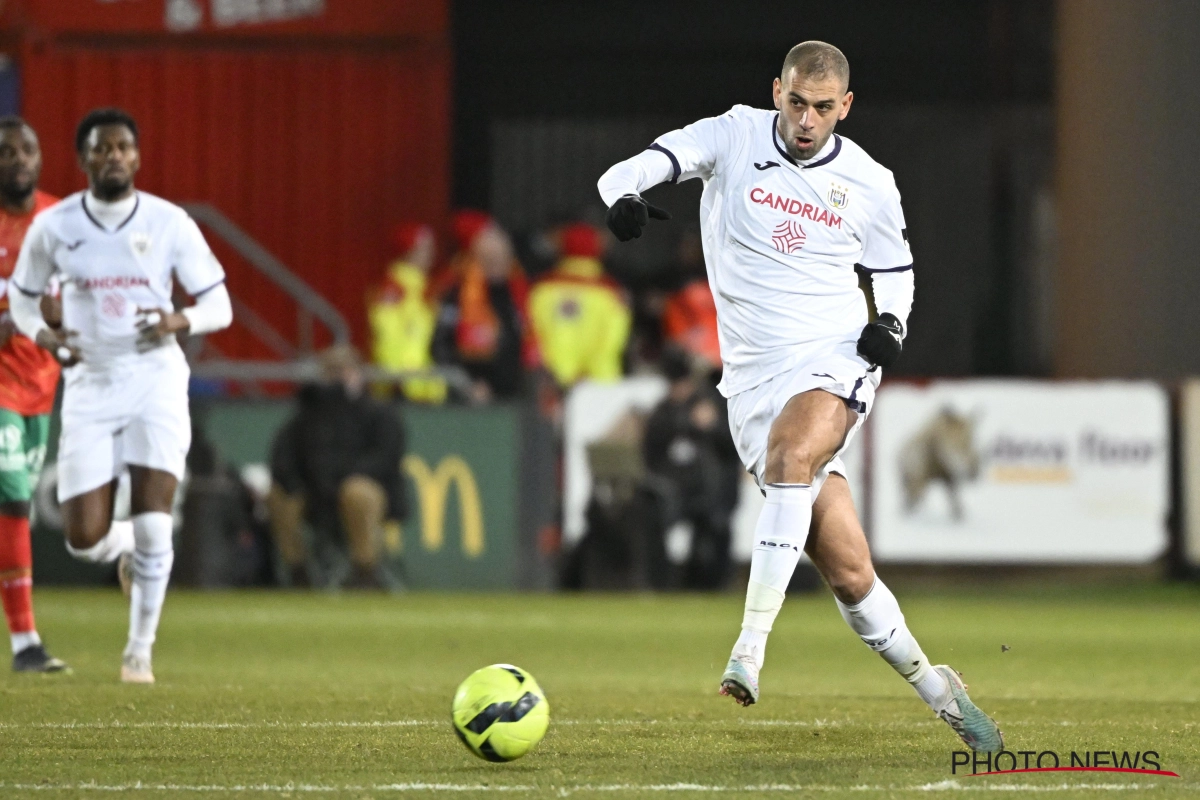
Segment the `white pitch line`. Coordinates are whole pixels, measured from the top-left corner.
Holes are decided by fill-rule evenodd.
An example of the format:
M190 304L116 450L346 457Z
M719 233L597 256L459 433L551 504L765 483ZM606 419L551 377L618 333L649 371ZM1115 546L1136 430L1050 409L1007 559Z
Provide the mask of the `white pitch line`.
M216 730L336 728L397 728L439 726L447 724L445 720L408 720L346 721L331 720L311 721L264 721L242 722L186 721L162 720L158 721L28 722L0 722L0 729L41 729L60 730L83 729L193 729ZM941 726L940 722L932 720L882 721L839 719L790 720L782 719L743 719L736 720L737 725L765 727L829 728L859 726L871 728L920 728ZM660 725L695 725L697 721L690 719L577 719L573 720L552 720L553 725L564 726L628 727ZM1071 721L1054 721L1040 722L1024 720L1013 720L1004 723L1004 727L1029 726L1088 726L1094 724ZM725 720L709 720L708 724L722 724Z
M408 793L417 792L477 792L522 793L545 792L566 796L578 793L705 792L720 793L809 792L943 792L947 791L1006 792L1115 791L1141 791L1156 788L1158 784L1077 783L1047 784L965 784L952 780L913 786L856 786L771 784L734 786L687 783L657 784L548 785L544 786L526 785L430 783L418 782L365 785L331 785L298 783L270 784L197 785L137 782L124 784L102 784L95 782L48 784L0 783L0 790L100 792L113 793L140 792L241 793L291 794L296 793L372 792ZM1200 786L1188 785L1179 788L1196 789Z
M109 722L18 723L0 723L0 728L13 728L65 730L76 729L200 729L212 730L233 729L281 729L326 728L378 728L432 726L446 724L440 721L424 720L396 720L392 721L324 721L302 722L185 722L163 721L128 722L115 721Z
M874 727L909 728L935 726L941 723L934 721L902 721L872 722L860 720L821 720L805 721L783 720L739 720L739 724L760 727L793 727L816 728L852 726L856 725Z
M125 722L121 721L4 723L0 721L0 729L41 729L60 730L83 729L194 729L217 730L334 728L392 728L438 726L448 725L450 720L386 720L382 721L272 721L250 722L162 721ZM623 719L599 720L556 720L553 724L563 726L633 726L662 724L660 720ZM695 724L693 720L670 720L666 723Z
M59 730L82 729L195 729L218 730L266 729L345 728L378 728L440 726L448 723L443 720L411 720L352 721L265 721L243 722L187 721L126 721L16 722L0 722L0 729L44 729ZM816 728L862 725L874 727L925 727L939 724L933 721L891 722L875 722L844 720L742 720L735 724L766 727L793 727ZM599 719L583 720L553 720L552 725L569 726L624 727L662 725L695 725L697 721L689 719ZM713 719L710 723L721 722Z

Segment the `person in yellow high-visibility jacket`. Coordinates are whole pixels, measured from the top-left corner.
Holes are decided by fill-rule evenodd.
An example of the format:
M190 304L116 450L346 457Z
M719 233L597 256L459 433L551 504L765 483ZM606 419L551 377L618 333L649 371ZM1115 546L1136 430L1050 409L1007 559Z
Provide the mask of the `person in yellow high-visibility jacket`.
M436 244L433 229L425 224L403 223L393 230L393 243L401 257L390 265L382 284L373 291L368 303L368 317L372 335L372 354L374 363L382 369L395 372L407 372L433 369L431 343L436 325L437 305L427 292L428 274L434 262ZM445 380L437 375L403 378L399 383L404 396L414 402L440 404L446 400L447 388Z
M561 232L561 258L553 270L537 282L530 293L529 314L544 367L564 390L580 380L615 381L622 376L622 357L630 333L631 315L621 287L606 276L599 258L601 250L599 232L586 224L571 224Z

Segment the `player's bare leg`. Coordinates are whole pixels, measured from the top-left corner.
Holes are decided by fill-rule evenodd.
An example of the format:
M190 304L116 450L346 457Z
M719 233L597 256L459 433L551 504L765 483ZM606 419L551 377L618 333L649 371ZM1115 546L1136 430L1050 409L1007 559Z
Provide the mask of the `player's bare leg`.
M786 590L805 544L810 526L813 500L812 483L818 471L834 457L857 420L857 414L848 408L844 400L823 390L814 390L792 396L772 425L768 440L764 480L766 502L757 524L741 635L735 645L721 685L721 693L729 695L742 705L752 705L758 699L758 673L763 664L767 637L782 606Z
M847 482L841 475L833 474L826 480L814 505L811 530L805 551L832 590L842 616L855 632L914 688L923 701L974 750L997 751L1004 745L998 726L971 702L958 675L949 666L932 666L909 630L895 597L875 575L866 538L858 519Z
M94 563L110 563L126 553L131 553L133 549L132 525L128 522L114 520L113 512L116 495L117 483L116 479L109 483L65 500L61 506L67 549L77 559Z
M123 591L128 597L130 589L131 562L134 545L133 524L127 520L114 520L113 515L117 485L115 478L112 482L66 500L62 505L62 510L67 551L74 557L85 562L103 564L118 561L118 574Z

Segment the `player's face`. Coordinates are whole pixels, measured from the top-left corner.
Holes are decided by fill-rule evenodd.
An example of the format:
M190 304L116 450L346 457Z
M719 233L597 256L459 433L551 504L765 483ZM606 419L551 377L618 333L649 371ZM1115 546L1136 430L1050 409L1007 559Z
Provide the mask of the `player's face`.
M136 140L131 130L123 124L96 126L89 134L84 151L80 156L81 166L88 176L90 186L98 198L110 201L123 198L132 191L134 176L140 166L140 155Z
M38 182L42 165L42 158L38 141L35 134L30 128L23 126L19 128L4 129L0 135L0 193L7 202L20 203L27 199L33 192Z
M773 89L775 106L780 112L779 132L789 154L795 159L801 161L810 159L822 149L832 135L837 122L847 117L854 93L846 91L840 80L835 77L818 79L800 74L793 68L783 80L776 78Z

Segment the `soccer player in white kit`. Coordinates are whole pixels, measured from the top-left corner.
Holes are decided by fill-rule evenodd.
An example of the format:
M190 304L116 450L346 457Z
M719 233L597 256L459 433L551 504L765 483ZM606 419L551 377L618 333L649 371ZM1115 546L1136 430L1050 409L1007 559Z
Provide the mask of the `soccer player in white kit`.
M920 697L974 750L998 751L1004 746L998 726L972 703L958 674L948 666L931 666L906 624L896 599L874 573L865 537L854 510L839 455L871 410L881 371L899 357L913 296L912 262L899 195L892 175L855 144L833 132L852 107L848 63L838 48L813 40L791 49L773 86L775 111L736 106L722 116L706 119L659 137L646 151L609 169L598 182L612 232L622 241L637 237L650 218L667 219L669 214L646 203L639 193L660 183L700 177L705 183L699 211L708 276L717 308L723 376L719 389L728 398L730 425L739 453L765 494L766 503L757 524L742 629L722 679L721 691L745 706L756 702L767 638L803 548L833 590L841 615L861 638L914 687ZM854 267L870 273L879 317L871 323Z
M66 369L58 463L59 489L68 551L85 561L107 562L132 552L130 632L122 660L121 681L152 684L151 654L173 560L171 508L190 444L187 361L175 338L178 332L200 334L224 328L233 320L230 299L224 285L225 275L194 221L180 207L134 188L133 179L140 165L137 125L119 109L99 109L88 114L77 128L76 151L90 189L70 196L35 219L26 235L12 280L11 315L21 332L56 355ZM55 274L62 280L63 327L49 329L38 310L38 298ZM132 531L111 521L116 480L127 467L131 478ZM176 282L197 301L180 312L173 311L172 288Z

